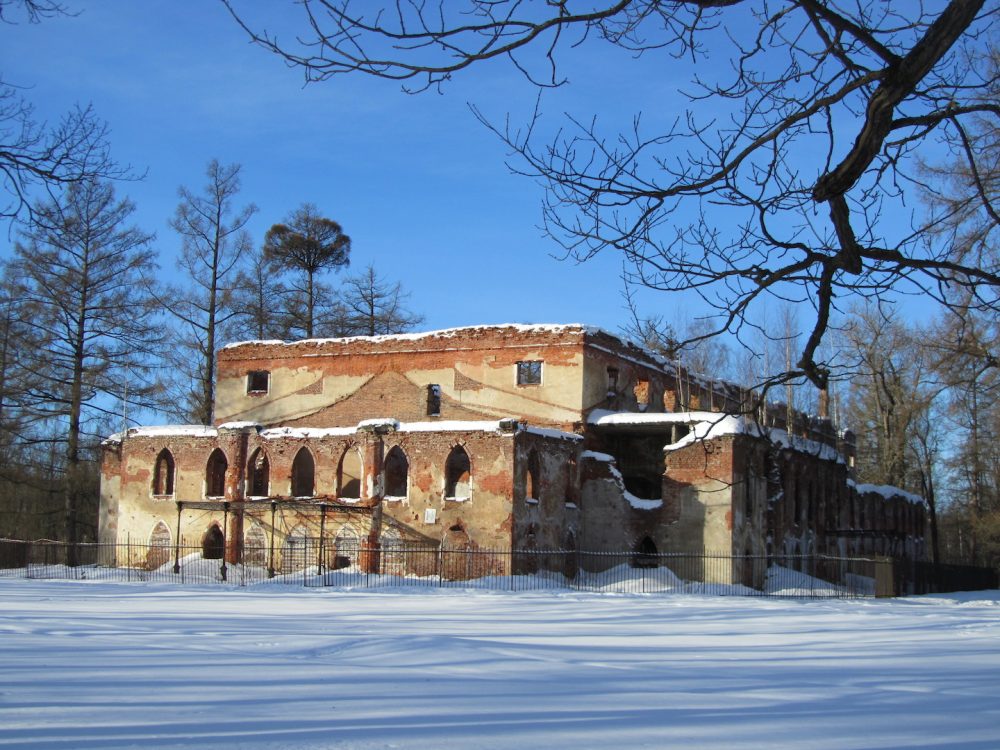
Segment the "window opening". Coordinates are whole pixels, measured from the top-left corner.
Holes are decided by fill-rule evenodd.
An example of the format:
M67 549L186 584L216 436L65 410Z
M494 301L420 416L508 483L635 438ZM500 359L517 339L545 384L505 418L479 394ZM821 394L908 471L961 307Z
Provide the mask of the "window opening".
M439 416L441 405L441 392L440 385L436 384L431 384L427 386L427 416Z
M263 566L267 565L268 549L268 544L267 537L262 527L257 522L252 522L251 527L245 532L244 541L243 562L248 565Z
M171 452L164 448L157 457L154 471L153 494L162 496L174 494L174 473L175 467L173 458Z
M655 544L649 536L645 536L637 545L634 552L631 563L632 567L641 568L653 568L658 567L658 550Z
M248 467L248 495L255 497L264 497L269 495L269 462L267 456L259 447L252 455Z
M212 453L208 461L206 472L206 496L211 497L221 497L225 495L225 485L228 462L222 450L217 448Z
M651 402L651 392L649 380L641 379L636 381L633 387L633 393L637 404L637 408L641 411L646 411Z
M539 496L539 481L540 471L538 453L533 449L529 454L527 462L526 478L525 497L529 499L538 500Z
M449 499L467 499L471 492L471 466L469 456L461 446L455 446L450 452L446 462L445 471L446 480L445 487L445 497Z
M607 367L607 387L609 395L617 392L619 373L618 369L613 367Z
M540 385L542 381L542 361L535 360L533 361L521 361L517 362L517 385Z
M384 494L389 497L406 497L408 488L408 462L405 455L399 446L393 446L386 455L384 466L385 481Z
M614 457L626 491L637 498L645 500L663 500L664 455L662 448L664 439L661 435L620 434L608 437L605 451Z
M394 528L383 529L380 541L382 552L381 556L382 572L391 575L402 575L405 571L405 543L399 531Z
M358 534L351 528L347 526L343 526L338 532L334 541L335 555L333 568L337 569L350 567L357 558L360 546Z
M282 546L281 572L286 574L301 570L315 561L315 540L309 538L305 528L301 526L295 526L286 536Z
M338 496L342 498L355 499L361 499L361 479L363 475L362 457L356 448L348 448L344 453L341 459L338 470Z
M292 465L291 494L296 497L312 497L315 493L315 464L311 453L308 448L303 447L297 453Z
M171 533L164 521L160 520L154 527L150 535L146 559L146 569L155 570L168 563L171 558Z
M247 374L247 393L267 393L269 389L269 377L270 373L267 371L252 371Z

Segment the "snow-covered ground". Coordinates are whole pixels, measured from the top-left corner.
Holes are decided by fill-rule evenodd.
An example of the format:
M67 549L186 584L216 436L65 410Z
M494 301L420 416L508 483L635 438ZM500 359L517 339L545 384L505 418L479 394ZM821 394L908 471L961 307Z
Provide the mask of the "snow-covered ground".
M37 748L574 748L943 748L1000 749L1000 592L884 600L810 600L535 591L515 593L452 589L353 590L283 586L245 588L0 579L0 747Z

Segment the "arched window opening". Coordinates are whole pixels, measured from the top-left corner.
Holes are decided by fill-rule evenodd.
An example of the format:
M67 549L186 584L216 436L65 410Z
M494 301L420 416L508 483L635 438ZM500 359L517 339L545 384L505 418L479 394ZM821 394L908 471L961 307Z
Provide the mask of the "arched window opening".
M639 568L654 568L658 566L658 550L654 542L649 536L645 536L636 546L631 563L632 567Z
M346 525L341 527L336 536L334 541L335 553L333 568L337 569L349 567L354 564L357 559L360 548L359 539L358 535L354 529Z
M244 545L243 562L248 565L263 566L267 564L268 550L268 543L266 534L260 524L254 521L247 530L244 537Z
M338 468L338 487L337 494L339 498L360 499L361 495L361 481L363 474L363 468L361 454L356 448L351 447L345 450Z
M222 559L224 555L225 542L223 533L218 524L212 524L202 538L202 557L205 559Z
M306 529L300 525L293 528L286 536L282 546L281 573L286 574L302 570L312 563L315 559L314 551L314 540L309 539Z
M468 499L471 495L471 463L467 453L462 446L455 446L448 455L445 467L445 497L449 499Z
M225 496L226 476L228 466L228 462L222 450L217 448L212 453L208 461L206 471L206 496L211 497L221 497Z
M404 498L408 496L408 461L400 446L394 446L387 453L384 462L384 492L385 496Z
M527 462L526 473L526 481L525 494L526 498L538 501L540 492L539 480L540 474L540 464L537 451L532 449L529 454Z
M292 465L291 494L295 497L312 497L315 493L315 464L311 452L303 446L297 453Z
M153 485L153 494L159 496L166 496L174 494L174 479L175 467L174 460L171 453L168 449L163 449L158 455L155 463Z
M269 495L269 462L267 456L262 449L258 448L251 456L247 468L247 494L252 497L265 497Z
M146 570L155 570L168 563L171 558L171 552L172 540L170 531L164 521L160 520L153 528L150 535L146 559Z
M382 573L393 575L402 575L405 571L405 543L398 529L390 527L383 530L380 541L381 548Z

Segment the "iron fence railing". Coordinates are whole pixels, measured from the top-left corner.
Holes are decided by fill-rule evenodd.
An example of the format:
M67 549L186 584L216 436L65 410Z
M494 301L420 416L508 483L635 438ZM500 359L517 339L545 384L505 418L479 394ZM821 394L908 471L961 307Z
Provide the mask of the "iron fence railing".
M742 556L705 552L645 553L626 551L526 550L396 546L347 546L328 540L302 539L275 554L273 549L244 546L238 560L219 556L223 550L185 544L76 544L0 540L0 577L79 579L125 582L138 581L246 586L269 584L371 588L378 587L469 587L514 591L561 589L631 593L675 592L720 595L854 598L897 593L878 590L879 581L891 581L899 575L891 560L821 556Z

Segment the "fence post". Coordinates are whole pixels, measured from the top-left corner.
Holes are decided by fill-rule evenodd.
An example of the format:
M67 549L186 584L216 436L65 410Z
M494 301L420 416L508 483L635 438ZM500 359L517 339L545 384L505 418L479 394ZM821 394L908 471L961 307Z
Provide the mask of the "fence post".
M177 500L177 533L175 539L175 559L173 571L175 575L180 573L179 553L181 542L180 523L181 525L182 502Z
M319 537L317 553L317 559L316 563L318 576L323 576L323 553L326 513L327 507L325 503L320 503L320 514Z
M276 501L271 501L270 507L271 512L270 544L269 549L268 578L274 578L275 574L274 561L274 556L275 534L276 530L275 523L275 517L277 504Z

